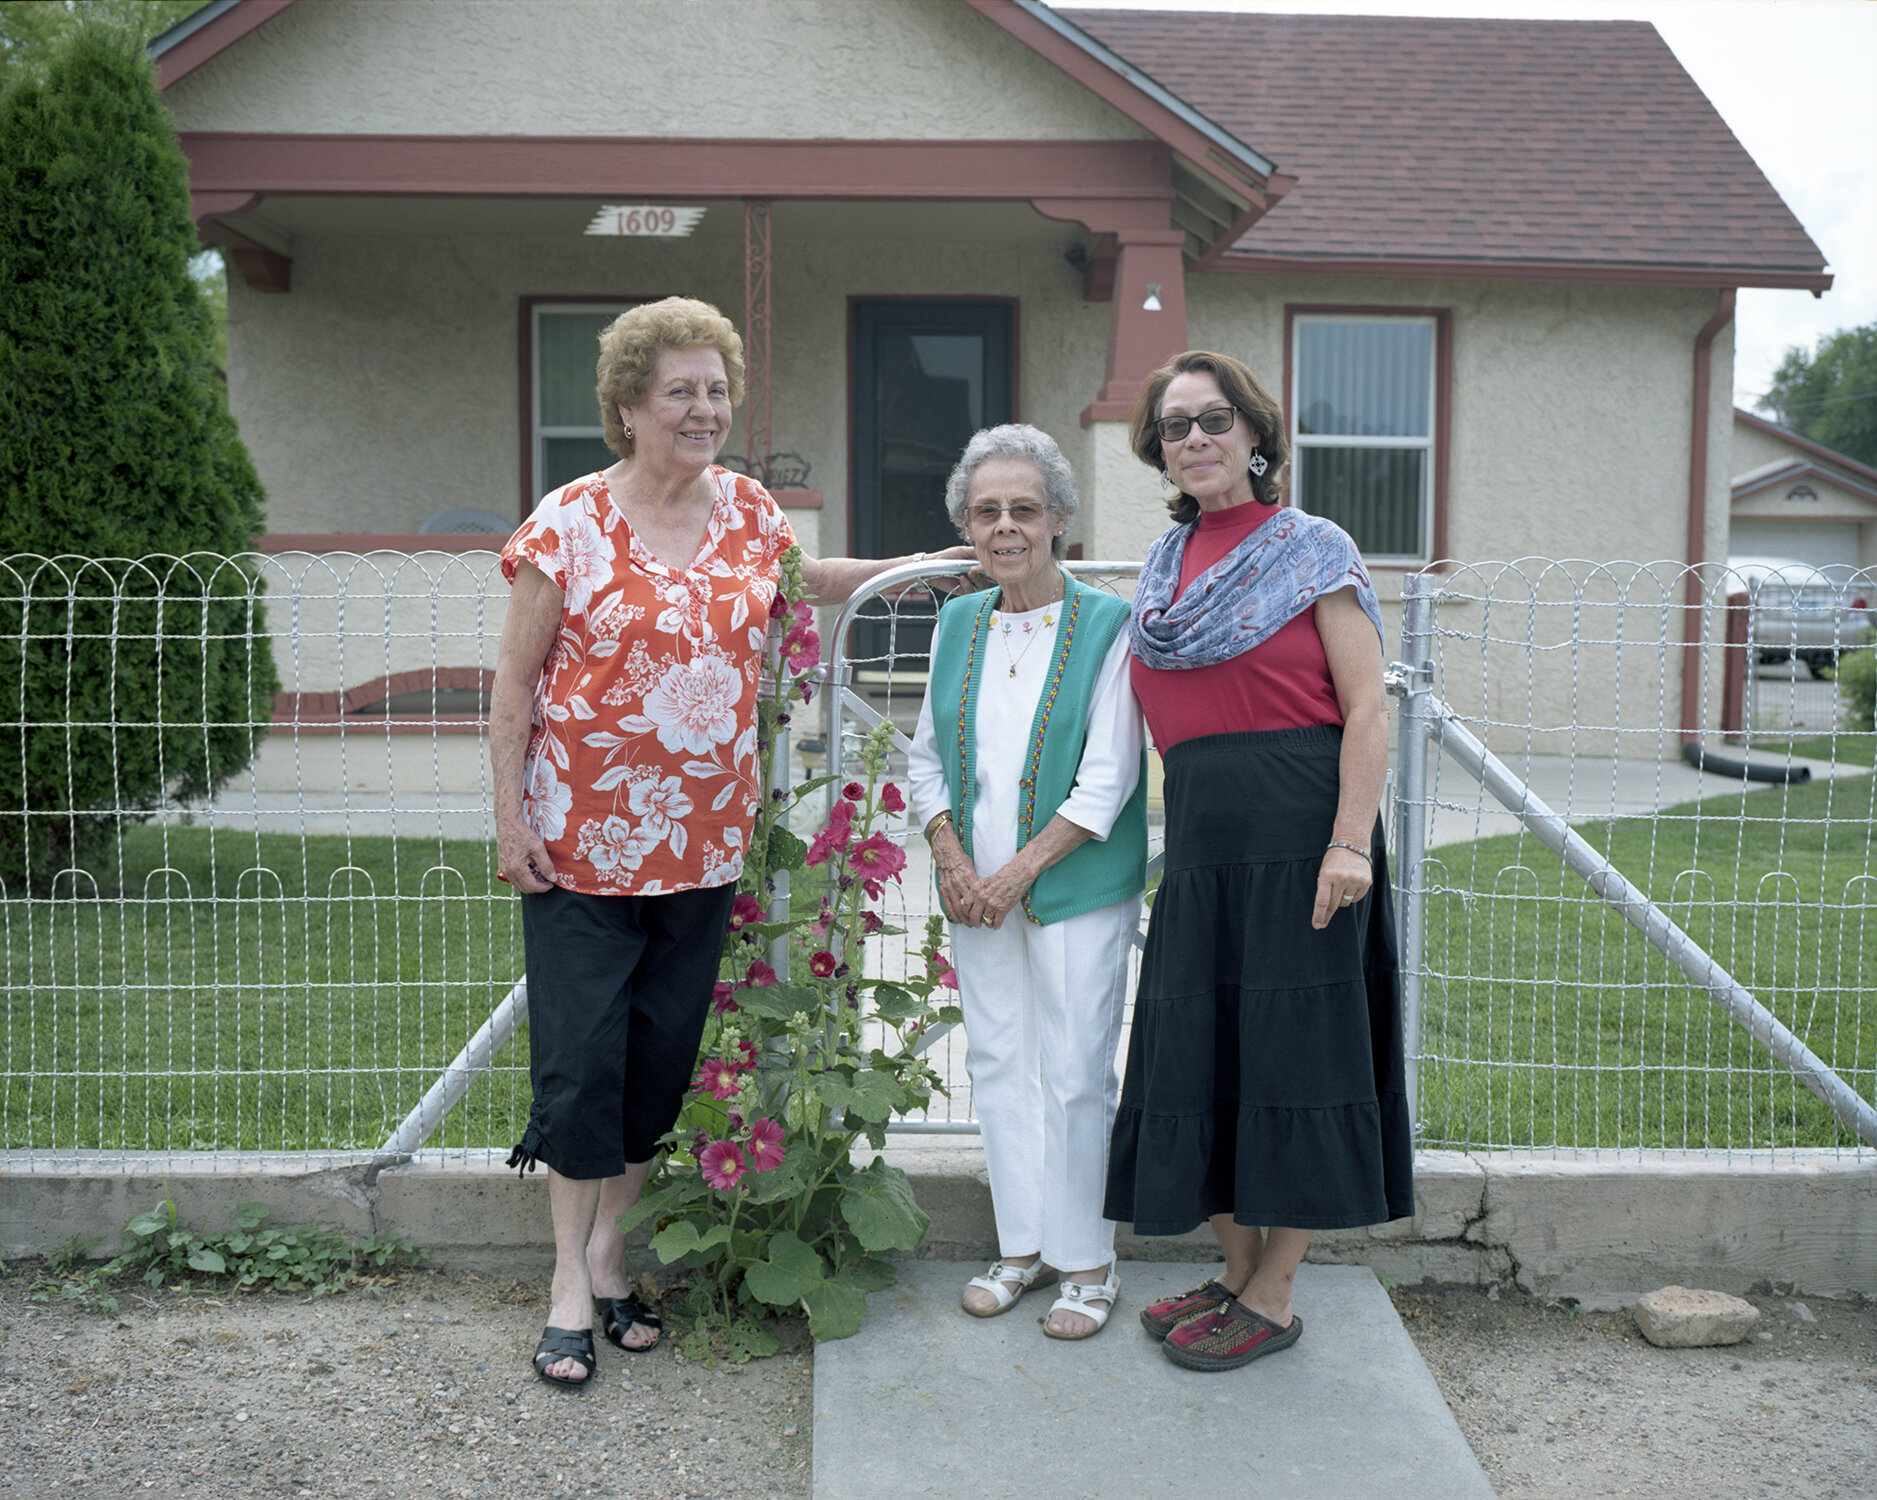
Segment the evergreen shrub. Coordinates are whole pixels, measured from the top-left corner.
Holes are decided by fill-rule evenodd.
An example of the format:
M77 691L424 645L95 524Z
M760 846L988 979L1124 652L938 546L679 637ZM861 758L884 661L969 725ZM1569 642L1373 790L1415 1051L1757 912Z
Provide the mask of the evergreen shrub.
M99 24L78 26L39 81L15 81L0 98L0 560L0 880L12 895L108 856L118 830L168 801L202 798L253 759L277 684L253 569L227 559L246 551L262 523L262 487L235 428L213 360L214 332L205 296L188 269L199 247L189 209L187 169L149 64L132 35Z

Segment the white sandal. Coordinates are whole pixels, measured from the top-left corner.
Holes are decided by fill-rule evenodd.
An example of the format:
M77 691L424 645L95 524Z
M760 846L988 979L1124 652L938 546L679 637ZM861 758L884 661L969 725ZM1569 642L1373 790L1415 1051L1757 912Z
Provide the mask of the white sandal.
M1059 1284L1059 1295L1050 1308L1050 1315L1057 1311L1074 1312L1093 1320L1095 1327L1085 1332L1075 1333L1057 1332L1051 1327L1046 1314L1042 1326L1046 1336L1056 1339L1071 1341L1089 1338L1100 1332L1105 1325L1118 1299L1119 1279L1111 1263L1110 1273L1103 1283L1090 1285L1063 1280Z
M1027 1267L1008 1266L1001 1261L993 1263L984 1276L972 1278L966 1286L988 1290L996 1300L997 1305L990 1310L979 1311L961 1303L964 1311L973 1316L985 1318L997 1316L1007 1311L1043 1277L1045 1286L1057 1274L1040 1260ZM1017 1289L1013 1292L1005 1282L1017 1282Z

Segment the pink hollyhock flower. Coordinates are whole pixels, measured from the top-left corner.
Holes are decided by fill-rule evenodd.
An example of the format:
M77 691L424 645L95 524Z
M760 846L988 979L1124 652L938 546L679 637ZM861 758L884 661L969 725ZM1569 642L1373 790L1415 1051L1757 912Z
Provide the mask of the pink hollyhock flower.
M894 783L888 782L883 785L881 792L881 805L886 811L896 813L904 810L906 806L905 800L899 788Z
M837 802L827 824L811 842L805 859L806 865L813 866L827 862L835 853L846 851L852 839L851 809L846 803Z
M875 912L869 910L862 913L862 936L870 936L882 930L885 924L882 918Z
M809 963L811 973L819 978L827 978L833 975L837 966L837 961L830 951L820 950L811 956Z
M700 1160L709 1140L702 1131L696 1131L688 1147L689 1152L694 1158Z
M740 1008L733 997L735 988L729 981L718 981L713 988L711 1007L713 1014L725 1014L738 1012Z
M813 668L820 661L821 645L817 631L802 625L793 625L784 635L781 652L793 671L799 674Z
M851 863L856 873L869 883L898 878L906 865L906 857L902 849L884 832L876 832L855 846L852 852Z
M760 922L765 915L761 903L754 895L744 893L736 895L729 921L729 931L738 932L746 925L752 922Z
M934 951L926 955L927 961L928 973L934 977L942 988L958 990L956 972L942 953Z
M713 1057L705 1061L692 1085L696 1092L709 1094L719 1099L733 1098L739 1089L735 1066L725 1059Z
M797 600L791 608L791 617L794 624L801 625L811 625L815 617L813 607L804 600Z
M842 788L842 797L850 802L859 802L865 798L865 789L860 783L851 781Z
M791 611L790 602L779 587L773 596L769 611L770 617L779 619L789 615Z
M742 1153L734 1143L726 1140L715 1140L706 1147L699 1161L706 1181L714 1190L727 1191L735 1188L746 1170L746 1163Z
M746 1038L739 1038L736 1044L736 1056L728 1061L728 1065L734 1072L752 1071L758 1063L758 1052L753 1042Z
M765 987L776 983L776 974L768 964L760 960L755 960L750 964L743 982L746 987Z
M781 1165L785 1156L783 1128L772 1119L764 1118L755 1121L750 1125L748 1167L753 1172L768 1171Z

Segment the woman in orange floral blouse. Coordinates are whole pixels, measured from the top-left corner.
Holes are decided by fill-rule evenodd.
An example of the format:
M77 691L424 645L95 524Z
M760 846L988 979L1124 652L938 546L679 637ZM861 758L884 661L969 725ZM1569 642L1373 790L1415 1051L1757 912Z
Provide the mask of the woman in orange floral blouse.
M500 874L521 893L529 993L533 1112L510 1165L546 1164L557 1257L547 1329L533 1360L538 1375L559 1385L582 1385L595 1369L592 1317L619 1349L643 1351L658 1342L659 1320L629 1292L616 1217L636 1201L691 1076L759 794L755 717L763 642L792 530L762 485L715 465L745 384L741 338L713 306L671 297L624 313L601 335L597 390L606 440L619 462L546 496L504 549L501 566L513 585L490 702L494 805ZM838 603L874 574L908 560L803 559L805 582L820 603Z

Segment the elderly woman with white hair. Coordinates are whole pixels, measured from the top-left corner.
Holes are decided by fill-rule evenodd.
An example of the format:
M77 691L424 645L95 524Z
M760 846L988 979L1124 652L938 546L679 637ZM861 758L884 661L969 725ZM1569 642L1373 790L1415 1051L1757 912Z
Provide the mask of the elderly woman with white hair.
M1000 1259L963 1291L964 1311L983 1318L1006 1312L1030 1288L1061 1278L1043 1332L1059 1340L1087 1338L1103 1328L1117 1296L1112 1223L1101 1215L1107 1151L1119 1090L1116 1063L1131 938L1137 927L1147 859L1142 718L1131 687L1125 601L1075 582L1056 561L1077 502L1073 473L1053 439L1031 426L1005 425L976 433L949 478L947 508L994 587L950 600L939 613L927 689L910 757L913 800L930 845L952 941L967 1036L967 1067L982 1135L999 1237Z

